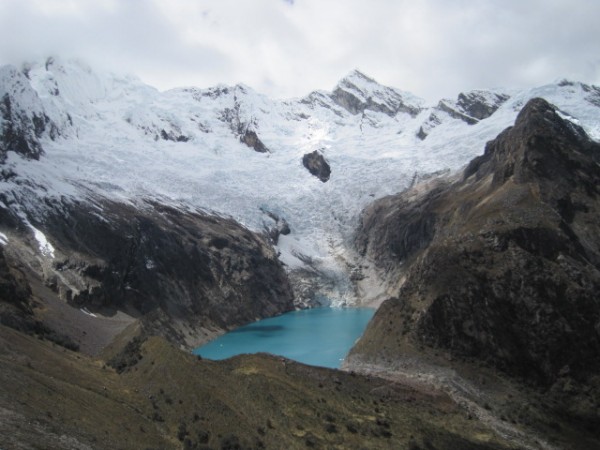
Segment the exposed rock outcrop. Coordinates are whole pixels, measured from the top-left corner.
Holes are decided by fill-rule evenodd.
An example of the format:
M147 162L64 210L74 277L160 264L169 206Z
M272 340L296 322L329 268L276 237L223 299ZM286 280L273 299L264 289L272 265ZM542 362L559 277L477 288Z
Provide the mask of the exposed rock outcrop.
M424 123L420 126L419 130L415 135L421 140L425 140L432 130L434 128L438 125L441 124L441 120L435 112L432 112Z
M31 295L31 290L22 272L8 265L2 248L0 248L0 324L6 325L21 331L25 331L32 326L32 312L29 300Z
M363 113L368 110L383 113L391 117L399 113L406 113L414 117L421 111L420 105L412 97L411 99L405 98L409 95L394 89L380 85L374 80L356 70L342 80L341 80L332 93L331 97L335 103L342 107L352 114L356 114Z
M164 140L166 140L174 142L186 142L190 140L190 138L189 137L182 134L172 132L168 132L164 129L162 129L160 133L160 138Z
M449 104L444 100L442 100L438 103L437 108L451 116L452 118L461 120L465 122L470 125L474 125L474 124L478 123L478 120L460 111Z
M262 318L293 310L293 296L287 277L271 245L263 238L231 220L177 209L155 203L143 203L135 206L104 201L94 204L70 202L55 204L44 212L43 222L34 224L52 242L55 259L46 258L41 268L35 258L27 261L35 271L42 272L46 283L62 298L78 308L107 312L121 310L142 318L146 329L153 334L161 334L179 345L193 347L206 339L206 332L224 330Z
M327 182L329 180L331 173L331 169L327 161L321 152L316 150L312 152L304 155L302 161L305 168L314 176L318 178L323 182Z
M40 139L44 133L48 133L51 138L55 138L57 134L57 128L50 120L46 114L39 98L24 75L13 66L2 66L0 70L0 163L6 158L6 152L13 151L31 159L38 159L43 152Z
M246 129L240 137L240 141L245 144L249 147L260 153L266 153L270 151L259 138L255 131L248 129Z
M474 125L480 121L489 117L504 103L511 97L507 94L490 91L475 90L459 94L456 101L444 100L439 101L437 108L447 113L452 117L463 121L470 125Z
M71 337L64 333L62 329L57 329L47 325L44 321L39 318L35 312L36 300L32 295L32 290L27 278L25 268L17 261L8 261L3 249L0 247L0 325L9 327L26 334L36 336L41 339L45 339L71 350L78 350L79 346Z
M419 139L425 140L432 130L442 122L439 116L449 116L454 119L460 120L470 125L475 125L480 121L486 119L496 112L510 97L509 95L501 92L488 91L482 90L475 90L464 93L460 93L456 100L446 99L440 100L427 119L421 126L416 134Z
M228 107L223 109L220 114L220 120L228 124L234 135L239 138L240 142L260 153L268 153L269 150L259 137L257 133L258 125L257 119L247 109L247 105L244 99L248 93L248 88L242 85L237 85L231 89L225 88L208 91L208 95L216 98L225 95L232 94L233 107Z
M266 216L269 220L270 224L265 222L264 227L265 233L270 239L273 244L277 245L280 235L288 235L291 233L291 229L288 223L285 219L274 213L263 208L260 209Z
M600 290L600 229L597 218L600 213L600 145L590 140L579 126L563 119L553 106L541 99L533 99L523 108L515 123L487 145L484 154L472 161L465 171L463 180L453 183L441 182L424 192L414 191L380 200L365 210L357 241L358 249L389 274L397 274L401 265L406 280L394 298L383 304L354 352L368 358L393 361L409 343L444 349L456 357L476 358L506 373L548 386L557 381L565 371L577 379L584 379L600 370L600 305L597 294Z
M479 120L485 119L489 117L504 103L511 97L507 94L487 91L479 91L475 90L464 93L460 93L457 98L456 105L460 111L472 118Z

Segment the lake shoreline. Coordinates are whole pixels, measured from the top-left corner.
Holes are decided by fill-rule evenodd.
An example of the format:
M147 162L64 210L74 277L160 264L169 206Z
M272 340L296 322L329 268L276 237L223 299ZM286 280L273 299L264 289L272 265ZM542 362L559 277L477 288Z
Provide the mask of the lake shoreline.
M257 321L230 331L195 349L193 353L207 359L221 360L241 354L265 352L285 357L306 364L339 369L349 350L360 337L375 312L375 308L361 307L323 307L298 310L270 318Z

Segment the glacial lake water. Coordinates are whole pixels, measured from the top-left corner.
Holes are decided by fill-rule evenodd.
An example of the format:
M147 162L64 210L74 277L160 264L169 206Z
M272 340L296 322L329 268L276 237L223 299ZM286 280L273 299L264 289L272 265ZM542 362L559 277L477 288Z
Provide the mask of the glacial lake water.
M258 321L231 331L194 350L194 353L208 359L217 360L228 358L240 354L265 352L286 357L306 364L334 368L339 368L344 358L356 341L362 334L376 309L368 308L332 308L326 307L291 312L279 316Z

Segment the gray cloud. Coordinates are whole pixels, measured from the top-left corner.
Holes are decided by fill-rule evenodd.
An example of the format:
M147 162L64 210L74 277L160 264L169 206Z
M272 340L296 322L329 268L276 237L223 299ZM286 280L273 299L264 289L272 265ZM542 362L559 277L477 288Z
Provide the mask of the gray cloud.
M110 0L3 0L0 4L0 63L19 63L25 60L40 59L50 54L80 57L92 64L118 71L135 73L145 81L162 89L179 85L209 86L220 82L229 83L244 82L270 95L297 96L318 88L331 89L338 79L353 68L358 68L383 83L411 91L430 100L453 95L464 89L499 86L520 87L543 84L563 77L600 84L600 29L595 22L600 15L600 3L584 0L456 0L451 2L440 0L407 1L403 0L251 0L158 0L148 1Z

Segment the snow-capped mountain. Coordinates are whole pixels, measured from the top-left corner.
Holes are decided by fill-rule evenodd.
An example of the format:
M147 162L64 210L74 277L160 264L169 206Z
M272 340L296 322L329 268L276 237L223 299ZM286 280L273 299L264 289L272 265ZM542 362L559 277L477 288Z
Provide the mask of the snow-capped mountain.
M343 79L330 91L315 91L300 99L271 99L244 85L177 89L161 92L134 78L95 71L83 63L50 58L44 62L0 68L0 155L3 159L0 192L6 203L1 208L17 208L24 221L34 218L43 223L44 208L55 199L85 201L101 198L132 204L143 198L185 210L204 210L231 217L254 230L277 230L279 256L291 273L299 301L310 303L325 298L335 304L357 301L351 278L355 272L353 252L348 244L362 209L375 199L398 192L435 173L456 171L482 152L484 144L513 122L519 110L532 97L544 97L595 139L600 139L600 88L567 81L523 91L470 91L432 105L409 93L381 85L356 70ZM303 156L316 151L328 163L331 173L326 183L311 174L303 164Z

